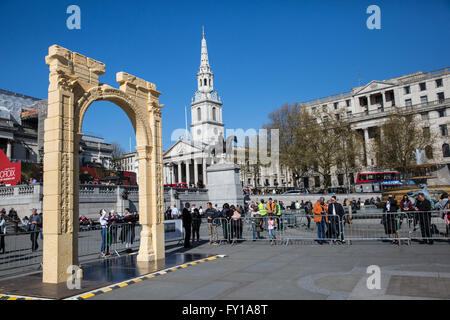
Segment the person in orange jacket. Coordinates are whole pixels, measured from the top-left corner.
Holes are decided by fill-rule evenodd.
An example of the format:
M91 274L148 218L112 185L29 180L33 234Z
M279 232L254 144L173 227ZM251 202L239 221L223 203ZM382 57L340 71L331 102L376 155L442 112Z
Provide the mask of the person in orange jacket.
M320 244L326 243L326 241L321 239L326 239L326 231L325 233L326 224L328 223L328 219L326 215L328 210L326 205L324 201L324 197L320 197L320 199L313 205L314 220L316 223L318 230L318 238L317 242Z

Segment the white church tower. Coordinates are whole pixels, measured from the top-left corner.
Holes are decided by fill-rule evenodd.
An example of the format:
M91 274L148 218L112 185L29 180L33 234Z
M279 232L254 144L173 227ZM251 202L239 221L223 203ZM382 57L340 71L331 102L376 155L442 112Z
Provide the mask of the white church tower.
M222 121L222 104L221 100L213 86L213 80L214 76L212 72L209 64L205 34L203 29L203 34L201 52L201 61L199 71L197 74L197 81L198 89L194 95L191 105L191 136L192 140L209 144L214 142L219 135L224 136L224 125Z

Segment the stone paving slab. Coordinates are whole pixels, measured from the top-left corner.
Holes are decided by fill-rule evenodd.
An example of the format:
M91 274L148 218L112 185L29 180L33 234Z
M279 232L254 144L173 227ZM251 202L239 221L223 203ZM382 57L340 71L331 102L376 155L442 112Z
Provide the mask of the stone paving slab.
M185 252L226 254L227 257L162 276L156 281L152 279L144 283L137 284L98 296L91 299L168 299L204 299L209 300L224 299L354 299L449 299L449 286L450 273L444 272L450 269L449 244L436 244L432 246L413 245L406 247L382 243L369 245L361 244L349 246L323 246L317 245L295 246L277 246L243 243L235 245L210 246L206 244L195 247ZM366 282L368 276L366 268L374 263L381 267L382 281L382 290L376 291L367 289ZM444 285L435 285L436 280L445 278Z

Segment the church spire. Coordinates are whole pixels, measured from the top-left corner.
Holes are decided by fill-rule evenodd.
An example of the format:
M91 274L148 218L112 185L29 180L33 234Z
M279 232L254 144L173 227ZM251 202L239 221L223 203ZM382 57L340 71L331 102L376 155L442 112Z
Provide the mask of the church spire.
M209 72L210 70L210 68L208 56L206 41L205 37L204 26L202 26L202 38L201 57L200 72Z

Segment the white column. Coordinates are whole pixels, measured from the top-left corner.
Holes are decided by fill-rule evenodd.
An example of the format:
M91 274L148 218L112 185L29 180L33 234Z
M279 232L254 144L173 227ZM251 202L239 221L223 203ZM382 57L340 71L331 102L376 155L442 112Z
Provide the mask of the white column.
M175 168L175 164L172 164L170 167L170 171L171 179L170 183L173 184L175 183L175 176L174 172Z
M177 163L178 167L178 179L177 183L183 182L181 181L182 179L182 174L181 161Z
M364 128L364 140L365 146L366 166L368 167L370 166L369 157L369 128Z
M206 170L206 159L203 159L202 167L203 177L203 183L206 187L207 183Z
M187 160L186 161L186 165L185 163L186 171L186 182L189 188L190 182L190 159L189 159Z
M198 185L198 165L197 160L195 157L193 161L194 165L194 184Z

